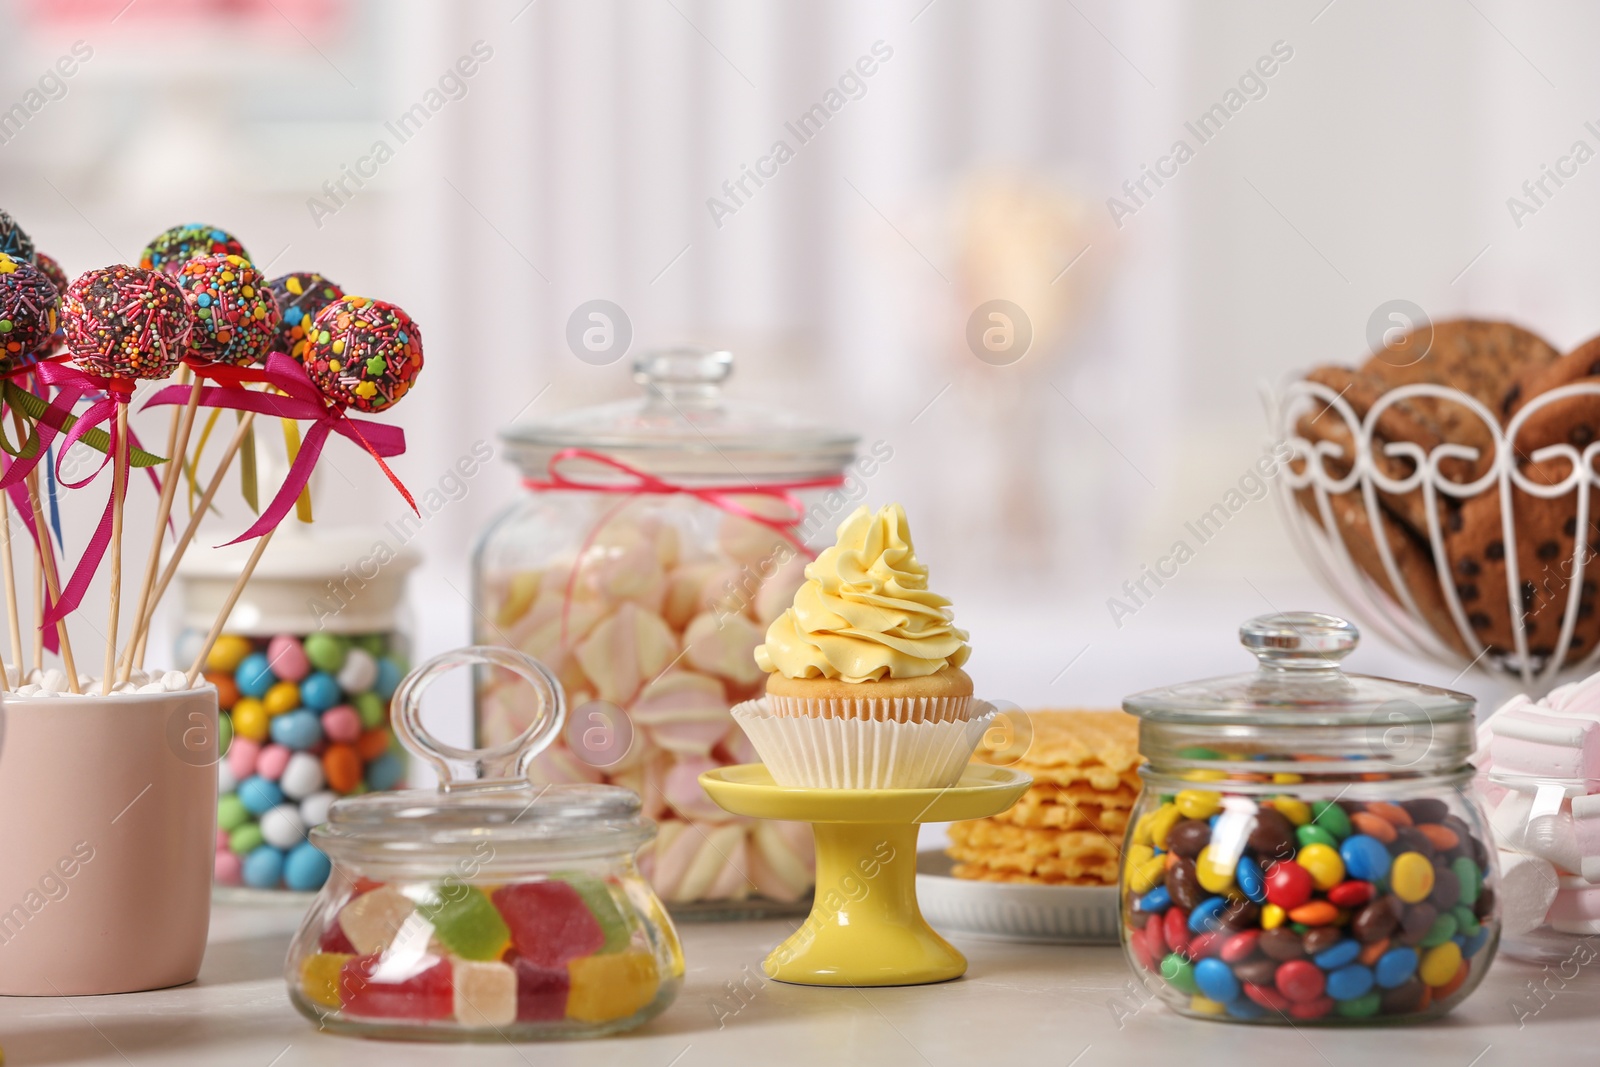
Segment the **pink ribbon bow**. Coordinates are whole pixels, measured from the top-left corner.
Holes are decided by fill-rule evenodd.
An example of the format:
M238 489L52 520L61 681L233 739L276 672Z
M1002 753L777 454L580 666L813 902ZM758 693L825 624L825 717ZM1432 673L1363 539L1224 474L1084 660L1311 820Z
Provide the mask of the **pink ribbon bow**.
M212 408L225 408L312 423L278 493L249 529L226 544L233 544L258 537L276 528L283 521L306 485L329 435L335 432L361 445L374 459L414 512L419 513L411 494L383 460L405 452L404 432L397 426L348 418L343 407L326 397L307 376L301 364L283 353L272 352L264 369L215 364L193 366L195 374L221 384L202 388L200 403ZM145 407L187 403L191 387L176 384L160 390L146 402ZM257 392L241 388L248 383L266 384L276 391Z

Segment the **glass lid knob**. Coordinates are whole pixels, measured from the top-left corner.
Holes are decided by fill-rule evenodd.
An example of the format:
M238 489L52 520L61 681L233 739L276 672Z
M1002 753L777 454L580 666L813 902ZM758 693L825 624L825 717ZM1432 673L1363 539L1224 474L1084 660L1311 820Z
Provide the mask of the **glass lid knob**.
M1332 615L1312 612L1287 612L1258 616L1240 627L1240 642L1258 657L1263 667L1283 669L1337 669L1338 661L1355 649L1359 640L1359 631L1352 623Z
M647 351L635 359L633 376L636 382L644 387L653 402L663 401L675 405L709 406L715 403L720 393L720 386L733 372L733 357L731 352L697 347L676 347Z

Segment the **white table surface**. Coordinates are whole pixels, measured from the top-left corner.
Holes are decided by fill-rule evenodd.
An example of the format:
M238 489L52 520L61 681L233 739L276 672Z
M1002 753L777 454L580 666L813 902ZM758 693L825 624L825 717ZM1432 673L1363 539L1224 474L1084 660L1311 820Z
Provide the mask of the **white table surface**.
M599 1065L673 1067L716 1064L782 1067L1014 1064L1044 1067L1297 1065L1327 1067L1436 1064L1442 1067L1545 1067L1600 1063L1600 961L1590 963L1519 1027L1511 1002L1531 1004L1524 983L1545 978L1539 967L1500 959L1475 995L1447 1019L1423 1026L1357 1029L1254 1027L1185 1020L1153 1004L1120 1019L1109 1003L1137 1004L1124 987L1131 977L1116 947L1034 946L955 938L972 964L966 978L936 986L852 990L788 986L759 979L759 961L796 923L685 924L681 929L689 971L678 999L664 1015L635 1033L596 1041L553 1044L446 1046L369 1041L320 1033L290 1007L280 972L296 912L220 907L214 913L210 947L199 981L183 988L115 997L0 998L0 1038L7 1066L80 1064L230 1067L308 1067L312 1065ZM728 993L729 982L747 984L743 1007Z

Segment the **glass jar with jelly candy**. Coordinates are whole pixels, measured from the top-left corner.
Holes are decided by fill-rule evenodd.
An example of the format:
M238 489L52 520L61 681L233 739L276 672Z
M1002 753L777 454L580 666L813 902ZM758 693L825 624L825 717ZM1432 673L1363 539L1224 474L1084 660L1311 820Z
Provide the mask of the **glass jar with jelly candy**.
M309 533L299 523L287 523L263 555L207 659L204 676L218 687L223 753L219 763L218 839L213 864L217 897L237 901L300 901L323 886L330 869L327 858L307 840L307 831L326 820L329 807L337 798L401 786L408 767L389 727L389 699L408 667L408 644L402 608L406 576L418 559L404 544L404 528ZM245 544L186 556L178 571L184 626L175 649L178 666L189 667L253 545Z
M634 360L632 398L523 422L501 432L507 455L523 476L523 488L485 531L474 554L474 640L519 649L548 664L561 680L573 710L565 734L540 757L533 771L536 781L609 783L636 791L661 831L639 862L673 911L705 918L804 912L814 879L811 832L803 825L737 819L714 805L697 783L700 772L757 758L729 710L761 692L765 680L752 655L770 623L792 603L813 541L827 544L892 452L883 441L857 455L857 437L817 425L791 409L765 407L731 398L723 390L735 367L731 353L684 347L646 352ZM517 679L486 671L476 691L477 742L501 743L524 729L527 711Z
M559 682L543 665L512 649L476 647L440 655L406 677L394 697L394 730L409 750L438 771L439 788L341 798L311 838L334 862L331 876L303 920L285 964L290 997L297 1008L324 1029L375 1037L496 1041L597 1036L637 1027L668 1007L681 985L685 967L676 933L661 903L635 864L634 855L655 833L635 794L617 787L591 784L533 785L526 774L531 761L561 730L567 708ZM419 721L419 696L439 674L459 666L494 667L533 686L528 728L504 745L462 750L435 739Z
M1427 1019L1449 1011L1473 991L1490 965L1500 934L1500 878L1486 821L1471 791L1474 699L1464 693L1345 673L1338 662L1357 646L1358 632L1347 621L1313 612L1258 617L1241 627L1241 641L1260 659L1256 672L1172 686L1129 696L1123 706L1139 718L1144 786L1127 833L1120 884L1123 946L1140 980L1172 1009L1189 1016L1268 1024L1355 1024Z

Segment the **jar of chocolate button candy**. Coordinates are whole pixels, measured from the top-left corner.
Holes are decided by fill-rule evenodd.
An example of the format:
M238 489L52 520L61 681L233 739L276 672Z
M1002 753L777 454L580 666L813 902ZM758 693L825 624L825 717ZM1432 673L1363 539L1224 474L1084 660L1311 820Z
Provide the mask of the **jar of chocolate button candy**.
M1339 663L1359 641L1356 627L1333 616L1303 612L1260 616L1241 627L1241 641L1260 661L1252 673L1181 684L1129 696L1123 706L1141 719L1144 788L1130 821L1121 874L1122 943L1140 979L1170 1007L1185 1015L1251 1023L1336 1025L1428 1019L1450 1011L1478 986L1495 952L1500 932L1497 867L1485 819L1471 792L1474 699L1464 693L1344 672Z
M204 676L218 688L221 746L214 881L218 898L236 901L299 901L322 887L331 869L327 857L307 840L308 830L326 820L330 806L338 797L397 788L408 770L389 725L389 701L406 669L409 642L401 616L406 575L418 560L404 545L405 528L311 533L289 522L264 553L204 664ZM253 545L246 544L186 556L178 572L185 627L176 642L177 664L191 665Z
M341 798L310 839L332 859L333 872L301 923L285 964L290 1000L321 1029L369 1037L493 1042L601 1036L639 1026L664 1010L676 996L685 971L680 944L664 907L636 866L635 855L656 833L634 793L619 787L591 784L533 785L527 774L534 757L559 736L567 711L560 681L542 664L510 648L472 647L435 657L403 680L393 700L393 726L403 745L437 772L439 787ZM457 667L495 668L532 686L527 728L504 744L463 750L440 740L426 729L420 717L422 693L436 677Z

